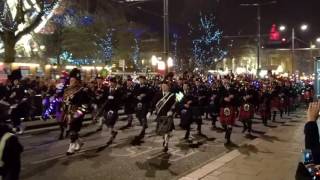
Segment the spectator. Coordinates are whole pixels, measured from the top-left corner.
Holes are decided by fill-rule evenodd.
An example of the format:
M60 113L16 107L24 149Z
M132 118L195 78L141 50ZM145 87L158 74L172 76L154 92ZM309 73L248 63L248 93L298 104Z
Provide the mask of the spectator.
M314 103L310 103L309 108L307 112L307 120L308 122L306 123L304 131L305 135L305 148L311 150L313 157L314 164L320 164L320 150L319 133L320 121L317 121L318 117L319 117L320 103L320 102L312 102Z
M2 180L19 180L21 162L20 158L21 152L22 154L23 149L22 145L19 143L18 139L15 135L11 133L9 128L6 124L0 123L0 138L1 136L0 145L0 174L2 178Z

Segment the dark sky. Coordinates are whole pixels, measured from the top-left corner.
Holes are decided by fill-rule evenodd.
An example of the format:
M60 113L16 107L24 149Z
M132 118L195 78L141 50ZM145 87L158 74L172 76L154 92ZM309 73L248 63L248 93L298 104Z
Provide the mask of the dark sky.
M224 32L224 35L236 35L240 34L245 35L256 33L256 24L257 10L253 7L241 7L240 3L246 3L267 2L271 0L169 0L169 4L171 32L175 32L180 34L184 34L188 31L186 26L189 22L194 24L197 20L200 12L211 14L210 13L215 14L218 24ZM310 27L310 31L302 33L297 31L297 36L309 42L319 36L320 38L320 0L277 0L277 4L262 7L261 13L262 19L262 33L265 34L269 32L272 24L283 24L290 28L295 27L297 30L302 23L307 23ZM162 0L155 0L153 1L133 6L127 9L129 15L132 20L141 22L149 26L154 30L158 31L162 31L162 18L155 15L157 14L162 15ZM138 10L138 5L144 10Z

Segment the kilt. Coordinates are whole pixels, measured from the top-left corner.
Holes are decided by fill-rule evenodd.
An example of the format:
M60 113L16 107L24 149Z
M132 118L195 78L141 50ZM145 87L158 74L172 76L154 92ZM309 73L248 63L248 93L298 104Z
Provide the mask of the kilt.
M259 107L259 112L261 117L263 118L270 117L271 113L269 108L264 104L260 104Z
M278 111L280 107L280 99L278 98L273 98L271 101L271 111Z
M174 124L173 117L163 116L161 116L157 118L156 134L160 136L161 136L170 132L174 129Z
M235 123L235 111L233 107L223 107L219 109L221 110L220 111L219 115L221 124L230 125L234 125Z
M190 110L189 109L185 109L185 108L181 110L180 113L181 122L180 123L181 128L185 129L192 124L192 114Z
M145 118L148 112L148 109L146 104L142 103L138 103L135 109L136 113L136 117L139 119Z
M193 106L195 107L191 107L191 110L192 122L190 123L194 122L198 124L202 124L202 116L204 112L204 107L200 106Z
M240 109L239 116L239 120L242 121L250 119L252 116L252 109L251 105L247 104L245 104L241 106Z
M118 117L118 116L117 112L113 110L108 110L110 111L105 111L104 116L106 126L110 128L114 127L115 124Z

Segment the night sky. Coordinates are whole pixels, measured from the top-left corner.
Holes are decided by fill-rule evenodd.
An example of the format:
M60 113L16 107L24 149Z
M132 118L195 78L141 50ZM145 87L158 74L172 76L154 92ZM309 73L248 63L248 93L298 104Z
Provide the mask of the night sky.
M176 33L184 35L188 32L187 24L190 23L195 24L199 16L199 12L210 14L214 14L220 27L224 31L224 35L251 35L256 33L257 26L256 23L257 10L253 7L243 7L239 5L243 3L267 2L271 0L188 0L169 0L170 22L170 31ZM262 34L267 34L271 28L271 24L283 24L290 28L294 27L298 29L302 23L307 23L310 27L309 32L300 33L297 29L297 36L308 41L313 40L320 35L320 0L277 0L277 4L270 5L262 7L261 13L262 19ZM149 26L152 30L162 32L162 18L156 14L162 15L162 0L155 0L153 1L133 6L127 9L129 19L135 21L143 23ZM142 7L139 11L138 7ZM290 30L286 33L290 34Z

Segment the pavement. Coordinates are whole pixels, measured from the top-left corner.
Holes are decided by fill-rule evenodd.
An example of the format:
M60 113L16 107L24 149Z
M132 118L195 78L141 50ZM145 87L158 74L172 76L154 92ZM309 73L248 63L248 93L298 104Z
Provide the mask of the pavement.
M270 131L265 135L247 143L245 143L238 148L211 162L191 173L179 179L182 180L199 180L197 179L206 180L294 180L295 172L301 157L301 151L304 146L304 139L303 130L306 117L301 111L302 115L297 116L298 118L294 120L287 121L280 126Z
M270 174L278 174L278 176L269 177L273 180L282 180L281 177L292 177L303 146L303 137L302 130L305 113L301 108L291 115L282 119L278 118L276 123L270 123L268 127L263 126L260 119L254 119L253 127L255 131L251 137L245 136L241 133L242 125L238 121L232 136L233 146L224 146L224 133L220 130L211 130L209 121L204 121L203 132L207 137L197 136L195 124L192 131L194 139L191 145L181 140L184 136L185 131L177 128L172 134L169 145L169 153L162 153L162 138L155 135L156 122L150 121L144 141L134 147L131 142L141 128L136 120L133 128L126 130L120 131L113 144L109 148L106 144L110 133L106 129L99 133L95 132L96 126L89 123L80 133L84 144L81 151L74 155L70 156L65 155L69 143L68 139L57 141L59 132L55 129L44 128L29 132L19 137L25 149L22 155L22 166L21 179L31 180L56 180L79 180L128 180L132 179L143 180L195 179L217 179L231 180L235 178L239 179L247 175L254 179L259 179ZM126 124L126 121L120 121L116 123L118 128ZM178 125L179 120L175 118L175 124Z

